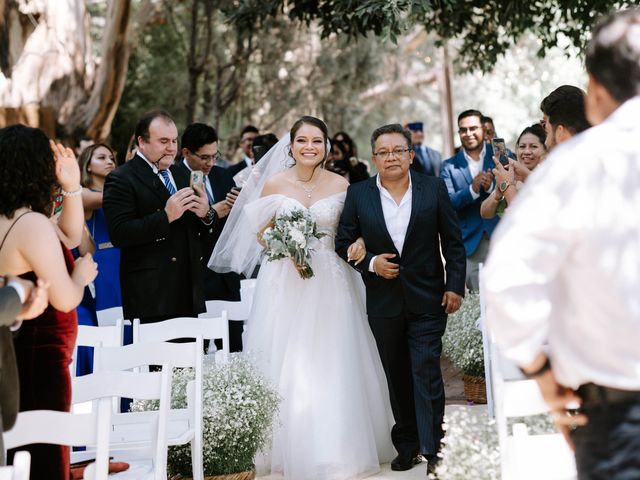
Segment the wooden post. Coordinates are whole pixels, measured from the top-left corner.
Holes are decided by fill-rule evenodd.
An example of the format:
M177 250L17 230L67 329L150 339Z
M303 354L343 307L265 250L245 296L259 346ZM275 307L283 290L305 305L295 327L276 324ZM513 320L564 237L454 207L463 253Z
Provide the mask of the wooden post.
M454 153L454 126L450 75L451 77L451 67L447 43L445 42L440 50L440 68L438 74L438 85L440 97L440 112L442 132L443 144L442 154L444 159L451 157Z

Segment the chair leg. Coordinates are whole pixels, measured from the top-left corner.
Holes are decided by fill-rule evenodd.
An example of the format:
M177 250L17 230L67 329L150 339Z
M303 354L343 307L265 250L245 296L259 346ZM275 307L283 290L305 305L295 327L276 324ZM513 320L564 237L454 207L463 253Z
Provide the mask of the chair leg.
M202 439L199 439L197 435L191 442L192 471L193 480L204 480L203 463L203 452Z

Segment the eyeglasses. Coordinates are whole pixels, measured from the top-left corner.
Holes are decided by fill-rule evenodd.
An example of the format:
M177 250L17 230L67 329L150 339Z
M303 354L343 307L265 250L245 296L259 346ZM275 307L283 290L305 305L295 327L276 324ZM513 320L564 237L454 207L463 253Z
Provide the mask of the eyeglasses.
M374 153L374 155L378 157L378 159L383 160L389 159L392 154L395 158L402 157L406 152L410 151L410 149L408 148L396 148L391 151L382 150Z
M482 127L476 126L471 126L471 127L464 128L466 127L460 127L458 131L459 134L464 134L468 132L468 133L472 134L474 133Z
M216 154L212 155L200 155L194 152L190 153L206 163L212 162L216 163L215 162L221 159L221 155L218 151Z

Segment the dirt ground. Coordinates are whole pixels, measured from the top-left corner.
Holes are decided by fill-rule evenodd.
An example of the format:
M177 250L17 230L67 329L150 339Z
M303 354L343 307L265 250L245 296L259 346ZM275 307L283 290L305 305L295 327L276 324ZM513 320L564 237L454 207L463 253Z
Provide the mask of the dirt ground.
M464 390L461 372L453 366L447 357L443 356L441 359L441 366L445 388L446 405L468 405L464 395Z

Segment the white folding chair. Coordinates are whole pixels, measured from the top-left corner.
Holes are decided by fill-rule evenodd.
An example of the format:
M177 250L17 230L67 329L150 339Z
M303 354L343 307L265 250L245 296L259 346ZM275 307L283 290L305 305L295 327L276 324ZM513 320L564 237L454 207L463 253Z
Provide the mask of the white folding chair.
M572 480L576 478L575 456L560 433L530 435L525 423L515 423L510 433L508 423L510 418L532 416L548 412L549 408L543 399L535 380L525 378L515 364L504 357L499 348L492 340L485 327L486 315L492 313L485 308L483 294L483 275L480 271L481 320L485 353L485 374L487 378L488 397L491 401L489 412L495 414L500 449L502 480L531 480L535 479L556 480Z
M106 440L110 454L118 461L123 460L132 461L130 470L118 474L116 478L152 478L156 480L166 480L168 414L171 398L171 367L169 363L164 363L160 372L103 371L73 379L73 403L84 402L98 398L100 403L98 408L107 408L113 397L128 396L148 400L159 400L159 407L157 411L145 412L144 419L134 414L110 414L108 418ZM115 431L127 415L136 416L128 421L134 420L137 431L143 431L147 442L137 444L134 455L128 448L123 448ZM93 443L86 443L87 451L71 453L73 461L85 460L94 456L101 458L98 453L100 446ZM100 466L96 464L95 471L101 471Z
M29 480L30 474L31 458L29 452L25 451L20 451L15 454L12 466L8 466L0 467L0 480Z
M90 444L98 445L94 455L97 464L96 469L96 480L106 480L108 475L108 449L109 417L111 410L110 399L103 399L97 410L91 413L79 414L47 410L39 410L20 412L12 429L4 434L5 448L16 448L35 443L40 443L75 446Z
M181 332L178 337L194 337L196 342L186 343L171 343L151 340L152 334L145 329L150 325L138 325L138 341L131 345L120 347L105 347L97 349L95 354L100 356L100 368L104 370L122 370L152 365L168 364L172 367L183 368L194 368L195 380L187 389L187 408L168 410L167 442L168 446L191 444L193 479L203 479L202 435L202 377L203 343L202 336ZM148 423L147 417L156 412L129 412L113 415L114 431L112 435L112 445L135 458L136 450L147 447L150 442L148 434L138 425ZM151 329L160 338L165 337L166 333L160 333L155 329ZM159 325L164 322L152 325Z
M154 323L142 324L136 318L133 323L133 342L153 342L174 340L180 338L195 338L198 336L210 341L217 339L222 339L222 357L225 358L229 353L229 341L228 318L227 314L224 310L219 316L210 316L207 314L201 314L198 318L190 317L181 317Z
M96 311L98 326L111 326L115 325L118 319L122 320L124 319L123 310L121 306L118 306Z
M79 346L95 347L102 346L121 346L123 339L123 319L119 318L115 320L115 324L110 326L93 326L79 325L77 337L70 367L72 377L76 377L77 354ZM94 368L96 367L94 358Z

